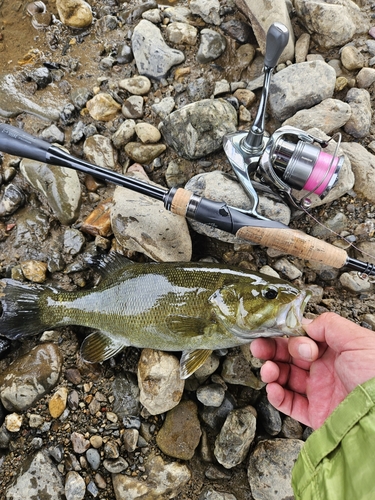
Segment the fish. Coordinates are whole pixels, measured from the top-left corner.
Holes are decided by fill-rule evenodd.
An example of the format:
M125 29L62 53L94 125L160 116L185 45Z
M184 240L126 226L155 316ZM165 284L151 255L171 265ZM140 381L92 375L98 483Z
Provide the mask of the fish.
M129 346L167 351L182 351L180 362L180 377L185 379L195 372L207 359L214 350L234 347L249 343L255 338L262 337L305 335L301 322L310 294L307 290L300 290L286 281L253 271L241 269L223 264L200 262L135 263L117 253L110 253L96 263L101 279L98 285L88 290L66 291L48 285L32 284L9 279L0 279L0 336L13 340L40 333L48 329L73 325L91 328L95 330L83 339L80 350L81 357L85 362L94 363L105 361Z

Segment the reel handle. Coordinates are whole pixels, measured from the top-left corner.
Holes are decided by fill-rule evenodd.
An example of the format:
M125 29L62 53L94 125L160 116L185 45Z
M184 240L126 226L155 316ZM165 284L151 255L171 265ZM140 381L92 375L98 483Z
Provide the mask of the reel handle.
M289 32L287 28L281 23L275 21L270 27L267 33L266 40L266 50L264 62L264 66L274 68L277 64L280 57L289 40Z

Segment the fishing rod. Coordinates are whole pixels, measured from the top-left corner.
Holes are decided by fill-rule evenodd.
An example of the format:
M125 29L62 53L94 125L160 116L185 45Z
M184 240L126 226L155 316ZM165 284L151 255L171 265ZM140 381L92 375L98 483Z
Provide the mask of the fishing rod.
M175 214L186 217L228 232L252 243L276 249L303 259L316 261L337 268L347 267L368 275L375 275L375 266L348 256L347 252L326 242L310 236L298 230L290 229L287 225L267 219L260 219L238 209L227 205L225 202L218 202L197 195L183 188L173 188L169 189L151 185L144 181L123 175L105 168L75 157L58 147L36 137L16 127L5 124L0 124L0 151L13 155L34 160L52 165L70 168L80 172L94 176L101 180L121 186L163 202L165 208Z

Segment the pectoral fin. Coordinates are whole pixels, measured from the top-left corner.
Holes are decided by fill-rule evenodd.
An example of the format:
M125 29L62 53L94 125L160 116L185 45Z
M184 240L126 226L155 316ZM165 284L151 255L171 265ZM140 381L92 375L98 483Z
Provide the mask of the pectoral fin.
M82 343L80 351L82 359L87 362L91 363L95 363L104 361L112 357L122 350L127 344L115 342L106 334L100 331L97 331L87 336Z
M196 370L202 366L212 353L212 350L202 349L199 349L191 351L183 351L180 361L180 375L181 379L185 379L192 375Z
M169 329L173 332L177 333L183 336L192 337L198 335L202 335L205 333L205 329L208 323L200 318L188 316L180 315L169 315L166 319L166 324Z

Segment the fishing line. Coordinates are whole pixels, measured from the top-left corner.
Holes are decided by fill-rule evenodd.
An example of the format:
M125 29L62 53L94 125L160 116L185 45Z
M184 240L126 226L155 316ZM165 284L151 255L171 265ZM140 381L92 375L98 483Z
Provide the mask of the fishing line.
M351 242L346 239L346 238L327 226L323 223L320 221L313 215L301 204L300 208L304 211L304 213L310 217L315 222L342 240L344 240L349 246L358 251L362 254L375 260L375 256L359 248ZM369 277L369 275L364 272L358 272L358 276L362 279L370 278ZM375 280L370 280L371 283L375 283Z

